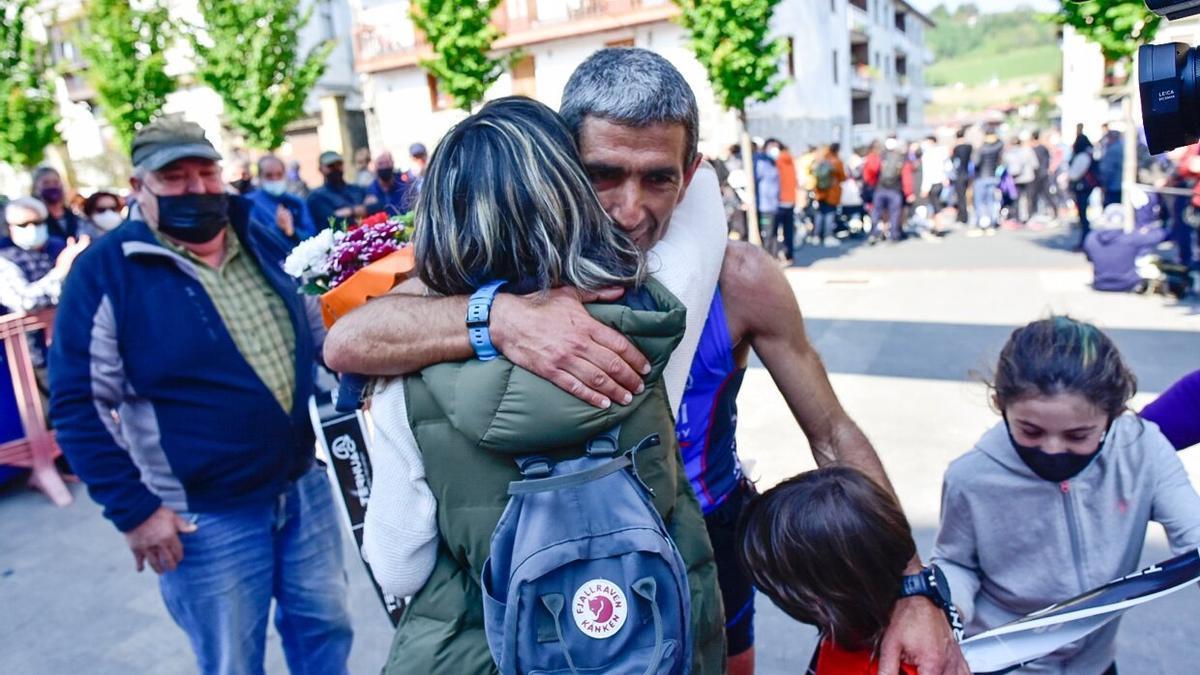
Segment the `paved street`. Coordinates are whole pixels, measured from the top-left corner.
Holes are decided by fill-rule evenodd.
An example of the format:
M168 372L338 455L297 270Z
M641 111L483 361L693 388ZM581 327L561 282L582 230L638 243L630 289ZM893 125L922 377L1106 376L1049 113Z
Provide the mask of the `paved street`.
M1161 298L1098 294L1088 289L1089 271L1079 255L1069 253L1065 233L1008 233L974 239L954 234L940 242L911 241L893 245L803 250L800 266L787 272L807 318L808 331L825 359L838 395L878 448L916 532L922 553L928 553L937 519L942 472L949 461L966 450L996 420L981 382L1012 327L1056 311L1095 321L1116 339L1141 380L1138 406L1183 374L1200 367L1200 306ZM195 671L186 640L165 615L152 574L136 575L121 536L102 519L97 508L76 485L77 503L57 510L43 498L19 488L0 495L0 673L186 673ZM1200 660L1196 590L1190 589L1126 617L1118 661L1123 672L1146 675L1194 672ZM758 366L749 373L740 400L739 443L752 475L765 487L814 465L805 443L765 370ZM762 674L800 673L812 649L814 632L790 621L766 602L760 602L759 655ZM391 631L357 561L349 565L357 632L351 672L375 673L386 656ZM285 673L277 636L271 634L268 672ZM1160 531L1154 530L1146 552L1147 561L1167 557ZM1194 478L1200 479L1200 451L1184 457Z

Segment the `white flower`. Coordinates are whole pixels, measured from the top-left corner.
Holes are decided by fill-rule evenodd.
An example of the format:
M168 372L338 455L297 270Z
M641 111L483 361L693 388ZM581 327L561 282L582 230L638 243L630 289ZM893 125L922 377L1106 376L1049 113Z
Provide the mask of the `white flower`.
M284 263L284 271L291 276L306 282L325 273L328 259L334 244L334 233L327 228L310 238L299 243L288 256Z

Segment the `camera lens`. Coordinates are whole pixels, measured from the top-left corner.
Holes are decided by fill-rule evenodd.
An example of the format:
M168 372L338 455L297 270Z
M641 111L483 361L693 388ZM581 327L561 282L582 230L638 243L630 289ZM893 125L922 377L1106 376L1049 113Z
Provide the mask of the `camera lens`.
M1197 89L1197 71L1198 63L1196 50L1183 43L1145 45L1139 48L1139 81L1142 113L1149 151L1154 155L1182 146L1193 144L1200 140L1200 101Z

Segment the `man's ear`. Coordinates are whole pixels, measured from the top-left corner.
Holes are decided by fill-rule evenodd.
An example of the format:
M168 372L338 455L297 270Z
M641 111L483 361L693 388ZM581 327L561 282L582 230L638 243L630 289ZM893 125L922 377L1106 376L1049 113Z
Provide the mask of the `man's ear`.
M689 186L697 171L703 161L703 157L697 154L690 166L685 168L682 185L682 189L677 199L677 204L682 202Z

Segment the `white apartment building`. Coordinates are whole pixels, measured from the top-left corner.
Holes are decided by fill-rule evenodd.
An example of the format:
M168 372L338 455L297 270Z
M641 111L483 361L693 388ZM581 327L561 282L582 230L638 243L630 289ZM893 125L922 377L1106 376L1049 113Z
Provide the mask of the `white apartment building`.
M127 157L115 149L112 130L105 119L86 76L87 64L79 42L85 28L84 0L44 0L37 7L38 20L29 24L35 38L46 41L55 70L61 73L56 84L62 122L59 127L64 143L49 152L48 161L65 172L68 182L85 193L98 188L125 188L129 168ZM347 152L366 145L367 137L351 42L351 12L347 0L304 0L300 11L314 11L300 38L301 55L324 40L337 41L324 72L305 104L306 116L290 125L280 155L300 161L305 178L311 185L321 182L315 159L324 148ZM245 152L241 137L224 120L224 104L218 94L197 80L194 53L182 40L168 54L167 71L178 79L178 89L168 96L163 113L178 113L202 126L211 142L225 155L227 167ZM172 19L180 25L202 23L196 0L165 0ZM0 172L0 192L13 195L28 191L28 175L5 166Z
M845 146L893 131L912 137L921 131L926 94L923 71L930 57L921 40L929 20L901 0L783 0L772 21L773 34L786 39L791 49L779 66L787 82L776 100L750 105L747 118L753 136L777 136L793 147L839 141ZM488 91L488 99L515 94L529 95L557 109L568 77L592 52L607 46L637 46L659 52L679 68L692 87L699 103L701 148L706 153L719 154L736 140L736 118L717 102L705 72L690 50L687 34L676 22L679 10L670 0L507 0L498 7L494 21L504 34L495 46L500 52L519 48L525 56ZM400 157L412 142L434 143L466 113L453 109L418 63L430 50L408 17L409 0L352 0L355 13L354 43L356 67L360 74L369 136L372 149L390 148Z

